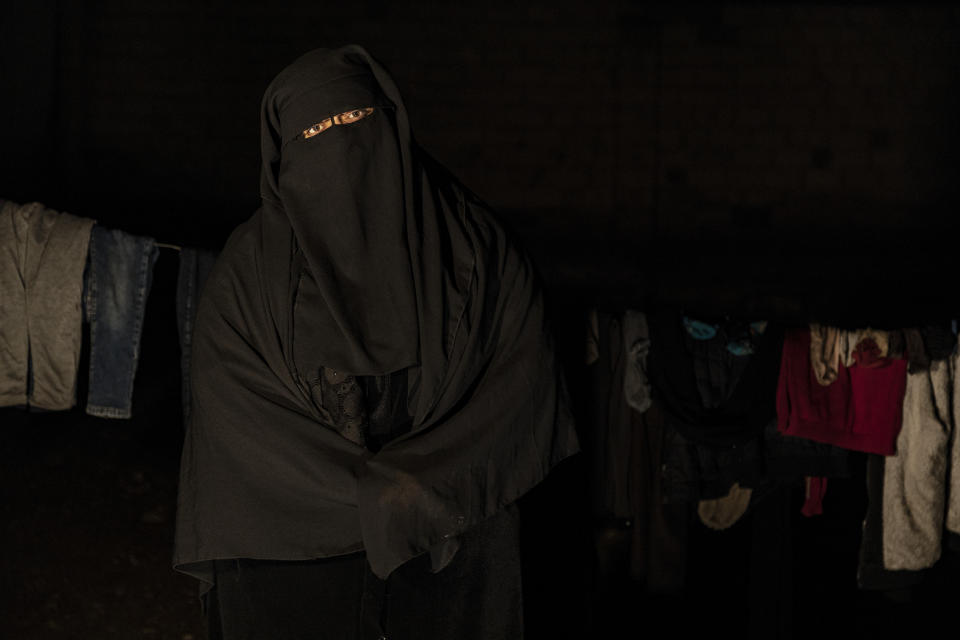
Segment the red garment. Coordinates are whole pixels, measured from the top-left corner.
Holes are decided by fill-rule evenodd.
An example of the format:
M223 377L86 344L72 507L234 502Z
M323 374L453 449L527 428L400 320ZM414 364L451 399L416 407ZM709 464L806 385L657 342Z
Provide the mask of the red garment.
M810 333L808 329L787 330L784 340L777 397L778 430L785 435L800 437L849 449L889 456L896 454L895 443L901 427L903 398L906 385L907 362L902 359L885 358L870 362L870 366L845 367L840 362L836 381L825 386L817 382L810 360Z
M874 339L868 337L860 341L855 347L852 356L857 366L863 367L874 368L880 367L885 365L888 358L882 357L880 349Z
M805 477L806 489L805 502L801 510L802 515L809 517L817 515L822 515L823 511L822 504L827 488L827 477Z

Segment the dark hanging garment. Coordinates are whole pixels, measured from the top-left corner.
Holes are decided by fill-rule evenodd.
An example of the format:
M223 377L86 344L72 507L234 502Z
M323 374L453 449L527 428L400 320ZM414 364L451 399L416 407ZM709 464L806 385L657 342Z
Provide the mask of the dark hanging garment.
M180 262L178 274L176 294L176 310L181 368L181 396L183 407L184 424L188 423L190 410L190 378L193 334L200 294L216 259L216 252L207 250L185 247L180 250L179 258Z
M262 106L261 208L232 234L209 276L198 310L192 346L192 408L183 451L174 562L178 569L212 584L214 559L247 558L298 561L364 552L373 574L383 580L404 563L447 542L446 562L454 541L514 502L578 447L537 279L528 258L513 245L491 211L415 145L400 94L387 72L360 47L311 51L282 72L267 89ZM387 415L386 431L367 431L379 441L372 449L340 432L321 379L330 373L362 380L364 402ZM405 373L406 402L380 405L374 395L399 372Z
M633 463L631 459L632 417L634 411L628 403L624 385L624 380L628 357L623 338L623 314L601 313L597 313L597 360L589 366L590 394L591 450L593 459L591 479L594 515L600 518L629 519L634 517L634 499L631 493L630 473Z
M783 330L772 324L761 333L752 337L749 350L742 349L741 323L729 322L713 337L694 338L685 326L681 314L664 311L648 315L651 346L648 358L648 372L655 396L661 400L671 426L692 442L717 447L726 447L743 444L759 436L768 422L777 415L775 403Z
M678 594L683 590L687 566L688 531L690 508L688 502L671 500L664 493L665 441L668 436L663 420L663 411L654 401L645 413L632 412L633 437L631 443L633 463L630 468L636 517L633 522L629 556L629 575L642 586L647 593L662 594Z

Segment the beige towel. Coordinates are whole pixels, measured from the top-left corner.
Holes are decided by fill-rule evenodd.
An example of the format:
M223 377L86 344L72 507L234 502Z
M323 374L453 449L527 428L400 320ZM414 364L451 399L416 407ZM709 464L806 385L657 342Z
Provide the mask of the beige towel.
M953 429L951 411L955 360L931 362L930 369L908 374L903 407L903 423L897 442L897 455L887 457L885 463L882 511L883 525L883 563L887 570L918 570L933 566L940 557L947 485L947 461L950 438Z
M953 417L954 421L951 437L950 451L951 461L949 466L950 470L950 476L947 481L948 503L946 528L953 533L960 535L960 434L956 422L960 417L960 374L960 355L956 353L947 361L951 364L952 384Z
M811 345L810 350L812 366L818 383L825 386L830 384L837 378L841 353L841 339L843 332L836 328L814 323L810 325Z
M889 352L889 332L882 330L868 328L851 331L843 331L840 340L840 350L841 360L845 367L855 366L856 362L853 357L853 353L860 342L868 338L873 340L879 348L879 357L884 358L888 356Z
M738 483L734 483L726 496L720 498L700 501L698 505L698 513L703 523L708 527L717 530L727 529L738 521L748 508L752 492L750 488L741 488Z

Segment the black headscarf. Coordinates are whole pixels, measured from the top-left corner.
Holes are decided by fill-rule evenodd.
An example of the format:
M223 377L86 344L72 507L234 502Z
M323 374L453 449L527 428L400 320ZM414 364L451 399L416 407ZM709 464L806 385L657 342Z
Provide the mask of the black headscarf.
M268 88L262 104L262 207L233 233L208 280L198 313L193 362L193 406L183 451L175 556L176 567L209 582L212 559L242 557L300 560L365 550L373 571L383 578L405 561L451 539L502 509L538 483L555 464L578 449L536 277L526 256L516 249L488 209L414 144L402 99L387 72L360 46L309 52L281 73ZM358 375L382 375L405 369L412 428L374 453L343 437L325 421L310 394L310 385L323 367ZM302 132L337 114L373 107L369 116L307 137Z

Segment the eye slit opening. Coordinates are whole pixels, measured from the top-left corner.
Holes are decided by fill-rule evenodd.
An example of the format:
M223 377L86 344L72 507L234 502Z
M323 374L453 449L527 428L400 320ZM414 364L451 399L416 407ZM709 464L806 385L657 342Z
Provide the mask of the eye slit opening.
M369 107L352 110L335 115L313 125L302 131L301 136L305 139L313 137L335 125L351 124L364 118L373 113L374 108Z

